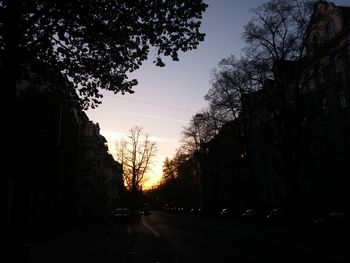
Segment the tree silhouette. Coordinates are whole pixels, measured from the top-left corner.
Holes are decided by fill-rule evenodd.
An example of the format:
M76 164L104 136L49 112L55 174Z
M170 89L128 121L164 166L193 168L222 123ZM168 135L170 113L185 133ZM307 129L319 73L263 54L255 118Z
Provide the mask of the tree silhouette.
M127 73L136 70L148 57L154 47L154 62L159 66L164 66L161 56L169 56L174 60L178 60L178 52L194 49L204 38L204 34L199 32L200 20L207 5L198 0L192 1L131 1L122 0L118 1L105 0L101 1L43 1L35 0L25 1L13 0L9 1L1 0L0 5L2 17L1 22L0 50L5 69L12 63L12 69L17 72L19 63L33 59L38 59L61 72L74 84L79 93L83 107L93 107L97 105L101 96L99 89L105 89L117 93L132 92L132 87L137 84L137 80L128 80ZM12 79L17 75L11 74Z
M123 166L124 181L128 189L133 193L135 193L142 190L142 183L145 181L147 172L149 172L152 161L157 150L155 143L149 140L149 136L143 133L143 128L136 126L130 129L130 133L126 139L121 142L118 148L118 160Z
M194 115L190 120L188 125L183 127L182 136L182 148L187 150L188 154L192 154L196 151L198 151L202 144L207 142L211 139L217 134L221 124L216 115L216 113L213 108L209 108L201 111Z
M19 65L25 61L37 59L56 69L69 79L74 85L80 96L80 102L84 108L93 107L100 103L100 89L105 89L113 92L132 93L132 89L137 83L136 79L129 80L127 74L139 68L142 63L153 53L154 57L154 63L158 66L164 66L161 56L169 56L174 60L178 60L178 52L194 49L198 46L199 42L204 40L204 34L199 32L200 20L207 6L201 0L187 1L178 0L174 1L152 1L140 0L134 1L122 0L114 1L110 0L92 1L77 0L73 1L50 1L30 0L26 1L14 0L9 1L0 0L0 49L4 76L8 82L13 84L8 86L10 93L15 94L14 86L18 77Z
M205 96L205 100L209 101L209 106L216 111L221 120L226 123L231 122L232 137L238 141L239 150L241 154L241 158L244 160L252 182L253 193L253 199L256 199L257 191L255 174L252 161L251 142L251 133L252 129L251 124L252 116L255 112L255 110L244 107L244 101L249 95L253 93L261 87L262 81L265 76L260 67L255 67L254 63L246 58L237 59L233 56L230 57L221 61L218 68L213 71L212 78L212 87ZM253 200L254 204L257 200Z
M312 2L297 0L272 0L252 10L253 16L249 23L245 26L243 36L246 43L245 52L248 58L256 64L256 68L261 68L261 71L265 71L266 78L272 78L277 89L273 90L274 94L265 94L274 98L269 102L281 116L279 125L281 128L281 137L290 137L290 130L288 130L288 109L292 100L295 105L295 111L297 122L301 123L300 100L301 94L305 82L302 78L302 73L305 69L305 63L304 59L306 54L308 36L315 30L315 26L310 22L312 11ZM276 108L277 103L280 106ZM293 83L290 82L293 78Z
M197 164L195 160L188 150L186 145L182 145L176 152L172 159L166 159L163 165L163 174L162 179L158 188L158 193L161 197L164 203L171 207L193 207L197 205L198 195L198 178L194 174L197 168Z
M291 186L291 194L288 198L291 203L294 202L298 192L296 175L300 160L302 147L301 140L303 116L302 107L302 93L307 82L304 75L306 65L305 60L307 48L307 40L310 35L315 29L315 24L310 20L314 1L290 0L272 0L252 10L253 16L249 23L245 26L243 36L246 43L245 50L246 55L251 61L255 61L257 68L265 69L265 76L271 80L268 85L263 85L262 94L258 97L263 98L264 108L272 113L274 125L274 134L271 133L274 143L277 147L281 157L282 170L279 171L288 179Z
M3 123L6 128L6 137L11 144L6 144L5 150L6 154L4 172L5 182L2 188L8 199L7 216L3 217L11 221L11 203L13 193L17 194L15 179L20 178L16 166L19 146L21 139L20 125L16 114L17 92L17 85L20 81L29 79L31 84L43 84L41 80L33 79L33 68L31 64L36 61L61 75L73 85L75 94L69 98L77 103L84 109L97 107L101 102L101 89L117 93L133 93L133 87L137 84L137 80L128 78L129 73L139 68L145 60L151 57L157 66L164 66L162 58L169 56L174 61L178 60L178 53L195 49L204 38L204 34L199 31L202 15L207 6L200 0L187 1L183 0L166 1L152 0L76 0L70 1L52 0L48 1L38 0L0 0L0 77L2 82L5 118ZM58 86L54 85L55 90Z

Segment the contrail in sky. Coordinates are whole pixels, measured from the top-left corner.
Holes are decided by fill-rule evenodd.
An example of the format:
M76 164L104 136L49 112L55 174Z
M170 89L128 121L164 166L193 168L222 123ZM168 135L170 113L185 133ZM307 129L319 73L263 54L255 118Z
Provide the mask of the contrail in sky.
M170 118L154 115L147 114L143 114L132 112L122 111L116 110L116 112L129 115L138 116L149 118L164 120L174 122L185 124L186 122L181 120Z

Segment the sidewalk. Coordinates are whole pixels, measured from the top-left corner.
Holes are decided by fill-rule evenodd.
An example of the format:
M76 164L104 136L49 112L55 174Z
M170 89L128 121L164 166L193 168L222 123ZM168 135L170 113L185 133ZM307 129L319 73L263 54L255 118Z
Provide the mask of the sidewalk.
M47 236L39 237L32 241L31 247L32 245L31 262L34 263L44 263L80 262L89 263L126 262L126 256L129 239L128 229L125 227L121 232L117 225L109 226L108 224L101 222L91 222L89 223L78 227L73 230L69 230Z

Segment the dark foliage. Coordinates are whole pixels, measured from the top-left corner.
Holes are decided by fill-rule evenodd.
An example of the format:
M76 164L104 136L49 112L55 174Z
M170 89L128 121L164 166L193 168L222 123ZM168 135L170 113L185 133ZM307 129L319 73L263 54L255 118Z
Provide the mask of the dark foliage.
M99 89L104 89L117 93L133 93L132 88L137 84L137 80L128 78L128 73L138 69L147 58L153 55L156 66L164 66L161 56L170 56L172 60L177 61L179 51L185 52L196 48L200 42L204 40L204 34L199 32L202 15L207 6L200 0L187 1L181 0L164 1L158 0L101 0L49 1L39 0L13 1L0 0L0 46L1 58L5 67L10 63L16 63L15 68L24 61L38 59L61 72L73 83L79 94L81 103L84 108L94 107L100 103L101 94Z

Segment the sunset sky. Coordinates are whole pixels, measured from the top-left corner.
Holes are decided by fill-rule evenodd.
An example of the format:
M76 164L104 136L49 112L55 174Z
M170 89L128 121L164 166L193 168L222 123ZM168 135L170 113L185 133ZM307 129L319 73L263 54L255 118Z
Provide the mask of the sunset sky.
M154 163L150 178L145 186L148 187L158 182L161 176L163 162L166 157L171 158L178 147L182 134L183 127L187 126L192 116L207 106L204 96L210 88L210 76L212 69L216 67L221 59L233 55L241 57L241 49L244 45L241 36L244 25L251 19L250 9L254 8L267 1L259 0L205 0L209 6L204 15L202 22L201 32L207 33L205 39L196 50L179 54L179 62L166 61L166 66L162 68L152 65L152 57L137 71L130 75L130 78L136 78L140 84L134 88L135 94L122 95L105 92L100 106L96 109L91 109L86 112L89 118L100 125L102 135L107 139L111 153L114 154L116 143L122 136L126 137L133 126L141 126L157 145L158 149L157 157ZM332 1L338 5L350 5L350 0Z

